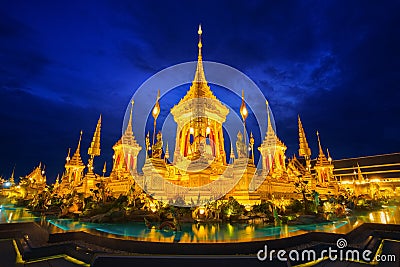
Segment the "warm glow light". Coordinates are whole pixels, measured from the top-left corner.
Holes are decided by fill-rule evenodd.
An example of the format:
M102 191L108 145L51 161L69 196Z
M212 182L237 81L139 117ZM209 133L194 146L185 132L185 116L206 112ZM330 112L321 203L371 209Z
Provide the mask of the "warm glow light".
M248 114L247 108L245 106L242 111L242 114L245 116L249 115Z
M206 130L206 135L209 135L211 131L210 127L207 127Z
M153 115L156 116L158 115L159 111L158 107L156 105L153 109Z
M199 210L199 214L202 215L205 213L205 209L202 207L200 207Z
M150 204L150 209L153 213L157 211L157 208L155 204L153 203Z
M190 127L190 134L194 135L194 128L192 127Z

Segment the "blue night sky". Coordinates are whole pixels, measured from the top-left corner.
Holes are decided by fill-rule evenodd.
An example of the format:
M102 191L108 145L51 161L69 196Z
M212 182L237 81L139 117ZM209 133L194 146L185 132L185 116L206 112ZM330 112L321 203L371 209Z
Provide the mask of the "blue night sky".
M49 181L54 181L56 174L62 173L68 148L75 150L80 130L84 131L82 143L82 158L87 162L87 151L99 114L103 114L102 141L102 155L96 159L99 173L105 160L111 166L112 146L120 137L125 110L133 93L147 79L160 70L179 63L197 60L197 27L200 22L203 28L203 60L224 63L242 71L254 81L268 98L275 117L278 136L288 146L287 157L297 153L298 143L297 114L300 114L314 158L317 154L316 130L320 131L323 147L329 149L334 159L396 152L400 152L400 85L400 1L218 1L90 1L2 1L0 9L0 174L8 178L16 164L16 176L26 175L41 161L45 164Z

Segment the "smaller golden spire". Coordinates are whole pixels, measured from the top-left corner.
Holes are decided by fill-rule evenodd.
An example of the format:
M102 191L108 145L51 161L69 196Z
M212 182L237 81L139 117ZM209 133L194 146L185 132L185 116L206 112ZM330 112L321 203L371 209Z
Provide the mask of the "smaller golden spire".
M319 154L317 159L317 163L321 166L323 165L327 165L330 164L327 159L323 151L322 146L320 140L319 132L317 130L317 134L319 149Z
M271 129L271 133L274 132L272 125L270 114L269 103L267 99L266 101L267 117L267 131L269 132Z
M323 154L323 151L320 140L319 132L317 130L316 134L317 134L319 149L319 154Z
M104 164L102 172L103 172L103 178L106 172L106 162L105 160Z
M311 151L308 144L303 126L299 115L298 114L298 119L299 137L299 156L303 156L307 159L309 159L311 155Z
M69 162L71 158L70 159L70 154L71 148L68 148L68 154L67 152L66 162L68 163Z
M327 147L327 154L329 163L333 162L332 161L332 159L330 155L329 149Z
M252 132L250 133L249 146L251 147L249 147L251 151L251 161L250 163L254 164L254 142L255 142Z
M132 98L131 103L130 115L127 127L125 133L131 133L133 132L132 127L133 111L134 101Z
M193 82L202 83L207 83L206 78L205 80L205 75L203 67L202 58L202 32L201 23L199 26L198 33L199 37L198 46L198 58L195 76Z
M81 129L80 134L80 135L77 147L75 154L76 154L80 155L80 151L81 141L83 132Z
M81 158L80 153L80 149L82 137L83 132L81 129L80 134L80 135L77 147L75 152L72 157L73 158L69 158L70 152L70 148L69 150L67 158L66 157L67 162L66 164L81 166L85 166L84 165Z
M93 137L91 144L88 150L88 154L92 156L99 156L100 154L100 141L101 127L102 115L100 114Z

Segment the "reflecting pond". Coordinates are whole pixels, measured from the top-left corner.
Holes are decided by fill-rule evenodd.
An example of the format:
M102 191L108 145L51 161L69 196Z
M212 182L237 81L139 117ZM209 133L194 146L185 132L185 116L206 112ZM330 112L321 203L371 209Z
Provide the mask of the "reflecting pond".
M262 239L273 239L293 236L313 231L325 232L344 233L350 231L365 222L369 222L387 224L400 224L400 208L396 206L388 206L381 210L369 212L361 212L356 215L351 216L331 222L306 225L281 225L275 226L270 224L254 223L241 224L221 223L202 223L192 224L188 223L182 224L182 231L176 232L172 231L158 230L154 228L148 229L143 222L119 223L90 223L67 219L48 218L35 216L25 208L17 208L11 205L0 205L0 223L8 223L36 221L51 232L76 231L84 231L112 237L150 241L171 242L229 242L248 241Z

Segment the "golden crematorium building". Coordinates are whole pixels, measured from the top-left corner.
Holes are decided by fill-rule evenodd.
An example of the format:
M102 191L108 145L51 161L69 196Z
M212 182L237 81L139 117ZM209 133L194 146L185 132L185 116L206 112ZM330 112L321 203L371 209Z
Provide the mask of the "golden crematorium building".
M82 136L81 132L76 150L71 158L69 151L65 165L65 170L60 181L56 181L55 188L61 197L74 191L89 196L99 184L104 184L110 194L116 197L122 194L127 194L133 187L137 190L143 189L160 200L170 202L201 203L206 200L233 197L243 204L248 205L258 203L262 200L301 198L295 185L303 184L310 193L313 189L322 197L342 193L368 194L372 197L378 196L380 183L376 180L367 183L363 180L360 168L352 180L344 179L339 175L335 176L334 163L328 151L325 155L318 132L318 155L316 159L311 159L311 153L300 117L298 117L299 145L298 157L287 158L285 154L287 147L278 137L272 125L268 102L267 107L268 121L265 136L261 144L256 145L252 134L247 135L239 131L230 148L228 157L224 142L223 125L229 112L228 108L215 96L207 82L202 59L202 32L199 26L198 59L193 81L185 96L170 110L177 125L175 147L170 152L167 144L164 148L162 132L147 134L144 148L139 145L135 138L131 123L135 119L132 113L134 102L131 103L129 120L122 136L113 147L114 152L112 169L109 176L105 178L106 166L104 166L102 175L94 173L93 169L95 157L100 155L101 115L98 121L88 153L89 159L86 165L82 162L80 145ZM146 150L146 159L140 174L137 165L138 154L142 149ZM262 169L257 169L254 163L254 145L259 150ZM248 114L244 99L246 95L242 91L242 104L240 111L244 122ZM40 178L40 169L38 175L30 174L27 178L39 176L34 188L39 189L45 184L45 178ZM161 109L158 96L152 112L155 122ZM398 187L393 183L391 194L399 194ZM173 153L173 160L170 162L170 153Z

